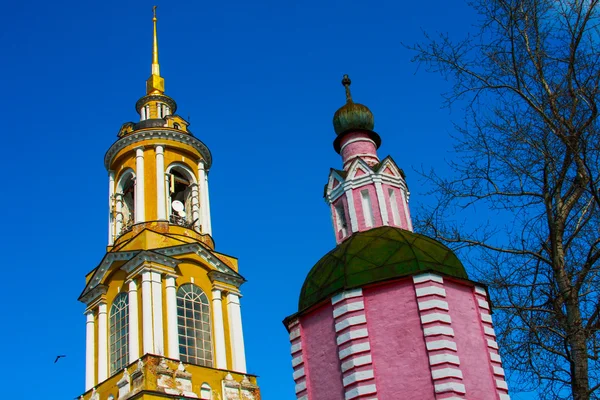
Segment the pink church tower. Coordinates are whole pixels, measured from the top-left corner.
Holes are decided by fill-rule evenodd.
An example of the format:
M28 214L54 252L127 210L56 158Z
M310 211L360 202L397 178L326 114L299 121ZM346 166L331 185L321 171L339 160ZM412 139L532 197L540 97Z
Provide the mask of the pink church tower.
M347 103L334 114L335 141L334 148L342 156L343 170L331 169L324 197L330 207L337 246L318 261L308 274L301 291L298 312L286 318L284 323L289 332L296 397L300 400L436 400L441 399L510 400L493 327L486 287L469 280L461 262L451 250L440 242L413 232L408 202L409 196L404 173L389 156L380 161L377 151L382 141L374 129L374 116L366 106L353 102L350 91L350 80L346 74L341 82L346 88Z

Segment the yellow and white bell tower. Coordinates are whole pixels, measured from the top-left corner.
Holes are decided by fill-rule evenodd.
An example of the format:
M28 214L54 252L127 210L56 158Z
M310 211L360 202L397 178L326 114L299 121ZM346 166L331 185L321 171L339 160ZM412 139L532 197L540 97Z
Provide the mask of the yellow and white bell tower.
M85 288L79 298L86 306L86 363L84 400L183 398L259 400L260 396L255 376L247 374L240 306L240 285L245 281L238 271L237 259L216 251L212 237L208 185L208 174L212 160L209 148L189 131L187 121L176 114L177 104L165 92L164 80L159 71L156 7L154 7L152 73L146 84L146 94L135 103L141 120L122 124L117 140L108 150L104 160L109 178L108 248L106 254L97 267L87 274Z

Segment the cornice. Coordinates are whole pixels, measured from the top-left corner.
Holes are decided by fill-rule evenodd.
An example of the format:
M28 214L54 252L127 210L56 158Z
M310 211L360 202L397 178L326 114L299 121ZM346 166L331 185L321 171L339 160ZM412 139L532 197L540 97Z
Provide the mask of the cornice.
M84 298L93 289L99 285L106 272L115 261L125 261L129 260L139 253L139 251L127 251L125 252L121 252L107 253L99 265L96 269L91 279L87 284L79 298L79 300L85 303Z
M121 269L127 273L130 274L141 266L148 263L155 263L160 265L169 267L169 269L165 269L157 268L162 272L169 273L173 273L172 269L176 267L181 261L152 251L144 250L139 253L133 258L124 264ZM129 275L128 278L132 278Z
M157 94L153 95L148 95L144 96L137 101L135 107L137 112L140 113L141 108L147 103L151 101L159 101L167 104L170 107L172 115L173 113L174 115L177 109L177 105L175 101L171 98L165 95L161 94Z
M99 285L89 290L86 294L81 296L79 300L87 305L89 309L94 307L100 303L100 299L107 293L108 289L107 285Z
M240 286L245 282L244 278L240 276L236 276L218 271L214 270L208 273L208 276L212 284L213 283L217 282L229 284L239 289ZM225 289L227 288L222 288Z
M105 155L104 160L105 168L109 171L110 164L115 155L124 148L130 145L147 140L153 140L155 139L173 141L186 144L195 148L202 156L206 164L207 171L212 163L212 156L207 146L201 141L190 134L173 129L148 129L131 133L117 140L108 150Z

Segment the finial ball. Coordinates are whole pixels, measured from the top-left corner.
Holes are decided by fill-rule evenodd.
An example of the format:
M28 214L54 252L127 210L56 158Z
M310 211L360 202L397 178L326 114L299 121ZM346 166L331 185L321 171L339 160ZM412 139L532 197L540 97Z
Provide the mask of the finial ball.
M346 74L344 74L341 82L343 86L349 86L351 85L351 81L348 75Z

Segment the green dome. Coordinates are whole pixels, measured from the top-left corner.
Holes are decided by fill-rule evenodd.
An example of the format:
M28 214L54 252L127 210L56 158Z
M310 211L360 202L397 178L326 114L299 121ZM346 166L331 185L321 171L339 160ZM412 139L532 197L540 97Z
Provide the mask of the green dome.
M321 258L310 271L302 287L299 302L299 312L341 291L364 286L373 283L428 271L436 271L446 275L464 279L468 279L465 269L452 250L434 239L399 228L384 226L355 234Z
M350 90L351 79L345 74L342 80L342 85L345 87L347 103L335 112L333 120L334 129L337 135L349 130L368 130L372 131L374 128L374 118L372 113L369 108L361 104L353 102Z
M352 129L359 130L374 130L374 118L372 113L367 106L357 103L349 102L335 112L333 120L334 129L337 135Z

